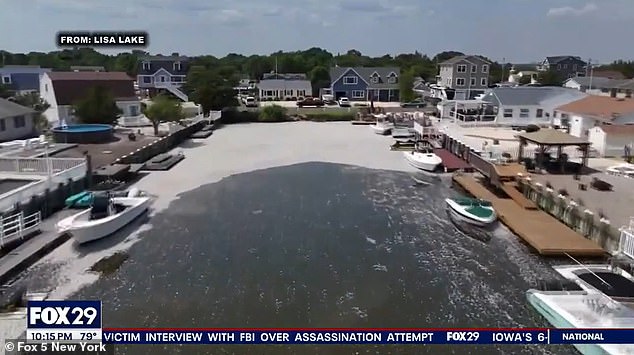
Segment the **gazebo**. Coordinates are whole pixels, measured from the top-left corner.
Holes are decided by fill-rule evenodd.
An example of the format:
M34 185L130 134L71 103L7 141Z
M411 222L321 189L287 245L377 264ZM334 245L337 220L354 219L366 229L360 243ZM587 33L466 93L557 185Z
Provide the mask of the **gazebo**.
M534 132L527 132L521 133L517 136L520 142L518 156L518 160L521 161L523 156L525 146L529 143L534 144L538 146L538 152L536 162L537 167L543 167L543 158L547 150L551 147L557 147L557 161L560 162L562 173L565 167L562 160L563 148L567 146L577 146L582 153L582 159L580 173L587 165L589 152L590 142L586 140L555 129L542 129Z

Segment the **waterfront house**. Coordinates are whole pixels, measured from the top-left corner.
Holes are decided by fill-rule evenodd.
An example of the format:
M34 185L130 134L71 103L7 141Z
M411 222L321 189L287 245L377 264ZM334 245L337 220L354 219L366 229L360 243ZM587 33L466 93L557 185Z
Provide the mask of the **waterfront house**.
M516 87L501 87L495 88L490 91L481 98L482 101L493 107L492 111L495 116L494 122L497 124L516 126L525 126L530 124L543 125L558 124L553 121L556 117L554 113L555 109L563 105L580 99L587 96L587 94L571 89L560 87L542 87L518 86Z
M398 102L400 98L399 83L400 70L396 67L332 67L330 71L331 84L329 89L337 100L342 97L346 97L352 101L365 101Z
M42 74L53 71L51 69L28 65L8 65L0 68L0 83L6 86L11 91L18 95L34 92L38 92L40 88L40 78Z
M138 88L152 97L160 93L169 93L177 97L183 101L188 101L188 97L182 90L182 86L185 82L189 68L190 60L187 56L180 56L179 53L174 53L170 56L164 56L160 55L152 56L146 56L139 59L137 81Z
M626 84L629 80L613 79L602 77L593 77L576 77L566 80L563 85L565 87L575 89L593 95L597 95L617 97L624 97L629 93L624 90L620 90L621 85ZM631 90L629 94L631 98Z
M544 59L537 68L538 71L552 71L558 74L563 79L579 76L585 76L586 74L587 63L577 56L564 55L562 56L549 56Z
M260 100L296 100L303 97L312 96L312 86L310 80L294 79L266 79L260 81L257 85Z
M0 98L0 141L9 141L19 139L30 138L36 135L34 120L35 111L30 108L22 106L12 101Z
M116 104L122 111L122 117L139 117L141 113L140 102L134 91L133 79L123 72L83 72L52 72L44 74L40 82L40 96L51 106L44 113L49 122L55 126L60 125L63 121L69 124L76 122L72 106L84 99L87 92L98 86L108 89L115 99Z
M439 64L439 73L436 78L437 80L437 85L450 89L454 92L453 99L460 100L471 99L484 93L489 87L489 79L491 62L479 56L471 55L456 56Z
M629 123L628 117L634 116L634 99L630 98L617 98L606 96L591 95L584 98L569 103L556 108L556 112L562 117L566 118L568 122L569 132L571 135L583 138L589 138L589 129L593 127L605 124L624 124Z

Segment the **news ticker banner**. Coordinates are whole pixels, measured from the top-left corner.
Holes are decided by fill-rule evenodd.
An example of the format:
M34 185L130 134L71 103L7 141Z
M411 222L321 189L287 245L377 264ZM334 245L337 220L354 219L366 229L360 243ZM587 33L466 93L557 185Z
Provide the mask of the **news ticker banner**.
M332 329L314 328L300 329L272 328L268 329L204 328L162 328L135 329L129 328L102 328L102 310L100 301L30 301L27 305L27 342L62 343L69 342L111 344L413 344L583 344L634 344L634 329L439 329L415 328L358 329L340 328Z
M149 36L147 32L138 31L136 32L100 32L78 31L65 31L56 33L56 43L58 47L139 47L141 48L149 45Z

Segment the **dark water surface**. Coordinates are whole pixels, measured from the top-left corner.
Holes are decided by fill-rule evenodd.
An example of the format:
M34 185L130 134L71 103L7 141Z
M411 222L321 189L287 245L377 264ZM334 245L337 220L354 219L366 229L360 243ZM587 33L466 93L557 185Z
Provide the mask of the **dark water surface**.
M151 220L153 228L141 234L142 240L131 247L128 258L116 272L81 290L73 299L103 299L104 327L543 327L549 325L526 303L525 292L537 280L555 276L548 264L533 254L503 227L497 228L490 243L485 244L462 234L449 222L445 210L444 197L457 194L446 181L434 180L432 184L414 186L410 174L322 163L308 163L236 175L186 193ZM132 354L551 354L575 354L571 347L505 346L253 346L132 346L120 348L121 353Z

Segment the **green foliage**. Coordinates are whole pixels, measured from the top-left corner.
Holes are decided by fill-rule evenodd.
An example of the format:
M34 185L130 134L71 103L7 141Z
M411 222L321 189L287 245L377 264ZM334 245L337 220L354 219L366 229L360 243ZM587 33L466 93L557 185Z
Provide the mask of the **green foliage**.
M410 102L414 100L415 96L413 89L414 79L414 74L410 71L404 71L399 78L399 82L400 102Z
M4 99L8 98L12 96L12 93L8 86L4 85L5 84L0 84L0 98L4 98Z
M563 82L563 79L556 71L552 70L548 70L548 71L541 72L538 77L538 82L543 85L546 86L561 86Z
M355 113L346 111L334 111L324 110L326 111L309 113L304 114L307 120L312 121L324 122L329 121L351 121L355 119Z
M264 107L260 110L259 117L260 122L282 122L288 120L287 112L286 108L278 105L269 105Z
M634 78L634 61L617 60L610 64L593 69L596 70L614 70L619 72L629 79Z
M158 136L158 128L161 122L177 122L184 118L180 102L164 95L159 95L153 99L151 104L143 107L143 112L147 118L151 121L154 129L154 134Z
M82 123L97 124L115 124L119 116L123 112L116 106L115 99L108 89L101 86L97 86L89 90L85 98L74 105L76 115Z
M223 124L231 124L240 123L257 122L259 119L259 111L239 111L235 108L230 108L222 111L222 115L220 121Z
M200 104L205 115L211 111L222 110L229 107L234 107L238 105L233 88L237 85L238 80L234 79L226 79L234 76L233 68L227 67L221 67L214 69L208 69L203 66L197 66L192 68L188 74L187 81L183 88L188 95L195 103Z
M328 87L330 84L330 79L331 81L329 70L325 67L320 65L315 67L307 74L311 82L314 96L318 96L319 90L322 88Z

